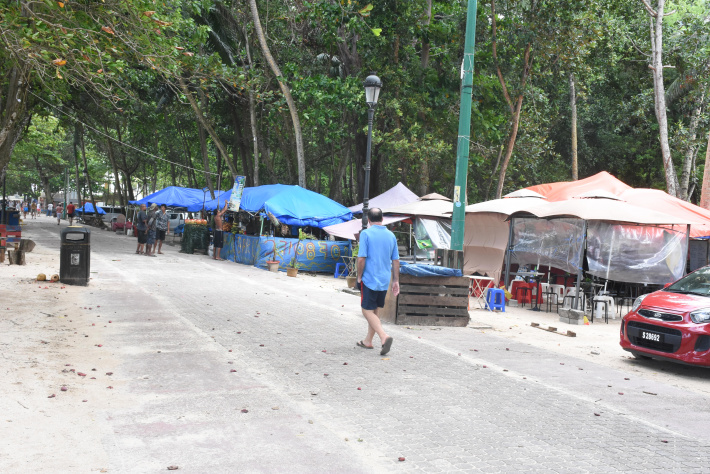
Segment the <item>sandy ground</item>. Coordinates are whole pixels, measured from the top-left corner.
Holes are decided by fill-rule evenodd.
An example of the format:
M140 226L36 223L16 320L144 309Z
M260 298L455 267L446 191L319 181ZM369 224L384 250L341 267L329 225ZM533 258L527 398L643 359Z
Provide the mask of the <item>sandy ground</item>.
M29 221L24 228L38 244L23 266L0 265L0 375L2 395L0 399L0 424L5 442L0 440L0 456L9 472L22 472L31 459L53 453L51 465L46 465L42 472L85 471L103 473L108 462L100 441L86 444L86 440L111 440L108 425L100 423L100 415L132 403L130 391L119 394L113 388L129 382L112 373L119 362L101 343L111 336L114 314L105 314L99 304L88 306L86 300L96 301L102 289L116 290L116 281L96 279L88 288L36 281L37 274L44 273L48 276L59 273L59 242L56 234L40 229L36 222ZM637 373L644 378L702 394L709 393L710 371L658 361L637 361L619 347L619 319L582 326L574 326L559 322L555 313L532 312L525 308L508 308L505 313L494 313L476 308L476 302L472 301L470 329L490 335L573 356L608 367ZM317 279L319 286L340 289L346 286L345 281L325 275L313 276L303 274L302 278ZM555 326L561 331L574 330L578 336L573 338L547 332L530 326L531 322ZM177 252L178 247L168 246L165 253ZM11 445L24 447L19 451L9 451Z

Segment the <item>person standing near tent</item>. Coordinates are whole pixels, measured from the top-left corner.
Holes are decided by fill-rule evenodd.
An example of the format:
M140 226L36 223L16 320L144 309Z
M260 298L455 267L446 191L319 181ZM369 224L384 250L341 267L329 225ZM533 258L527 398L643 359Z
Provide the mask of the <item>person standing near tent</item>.
M368 330L366 338L358 342L358 346L367 349L373 349L373 338L376 333L382 342L381 356L387 354L392 346L393 338L387 335L382 326L379 316L379 309L384 307L386 296L391 278L393 279L392 288L394 297L399 294L399 258L396 238L392 232L382 225L383 217L381 209L373 208L368 211L369 228L361 232L357 264L357 274L361 292L361 304L362 312L368 323Z
M154 255L156 252L156 245L157 247L157 254L163 254L161 250L167 232L169 232L169 216L167 213L167 209L165 204L162 204L157 214L156 227L157 227L156 234L156 243L154 244L153 253Z
M73 220L75 211L75 207L73 203L74 202L69 201L71 202L67 205L66 212L67 210L67 216L69 220L69 224L70 226L73 224Z
M146 212L146 207L145 203L140 205L140 210L136 217L135 225L137 232L137 239L138 243L137 247L136 254L142 254L144 250L144 246L147 240L147 235L148 225L147 227L148 216Z
M147 237L145 251L145 255L148 256L156 257L154 250L154 245L156 241L157 227L157 220L158 208L156 203L153 203L151 206L147 215L148 216L147 225Z
M222 260L220 257L221 250L223 246L223 217L226 212L228 205L228 200L223 209L216 212L214 216L214 222L213 229L214 237L213 235L214 254L213 259L218 260Z

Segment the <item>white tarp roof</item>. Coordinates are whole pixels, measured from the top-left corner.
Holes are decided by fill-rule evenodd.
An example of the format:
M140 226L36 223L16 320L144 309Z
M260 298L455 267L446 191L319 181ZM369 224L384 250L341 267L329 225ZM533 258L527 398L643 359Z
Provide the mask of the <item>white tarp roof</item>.
M356 235L362 230L362 223L361 219L357 219L346 222L329 226L322 228L330 235L331 235L349 240L356 240ZM409 217L395 216L383 216L383 225L387 225L405 220Z
M420 198L410 190L403 184L400 181L397 185L385 192L369 200L369 208L381 208L381 209L398 206L404 204L418 200ZM362 213L363 203L348 208L354 213Z
M453 205L451 201L439 200L428 200L424 201L417 201L394 207L382 208L383 214L397 214L411 216L425 216L446 218L450 219L453 211Z

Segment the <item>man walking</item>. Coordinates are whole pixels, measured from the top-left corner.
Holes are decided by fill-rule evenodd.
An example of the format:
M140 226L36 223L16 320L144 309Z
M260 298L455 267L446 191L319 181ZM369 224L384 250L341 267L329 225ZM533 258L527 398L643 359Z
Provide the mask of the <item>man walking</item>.
M73 225L73 221L75 209L74 203L70 201L70 202L67 206L66 210L67 212L67 216L69 220L69 226Z
M57 225L60 225L61 220L63 211L63 207L61 203L60 202L57 206L56 211Z
M167 233L169 232L169 216L167 213L167 209L165 204L160 205L160 210L157 214L156 227L157 228L156 235L156 242L153 249L153 254L155 254L155 246L157 246L157 254L163 254L161 250L164 241Z
M142 254L144 250L144 246L147 240L147 231L148 227L147 225L148 217L146 211L146 207L145 203L140 205L140 210L136 217L135 227L137 231L137 238L138 244L136 254Z
M393 338L387 335L382 326L379 316L379 309L384 307L385 299L391 278L393 278L392 290L395 297L399 292L399 258L396 238L392 232L382 225L383 219L381 208L373 208L368 211L369 228L361 232L357 264L358 283L360 284L362 312L368 323L368 330L366 338L358 342L358 346L367 349L373 349L373 338L376 333L382 342L381 356L387 354L392 346Z
M214 252L213 259L218 260L222 260L220 257L221 250L223 246L223 217L227 210L228 202L225 202L225 205L223 209L216 212L214 217L213 238Z

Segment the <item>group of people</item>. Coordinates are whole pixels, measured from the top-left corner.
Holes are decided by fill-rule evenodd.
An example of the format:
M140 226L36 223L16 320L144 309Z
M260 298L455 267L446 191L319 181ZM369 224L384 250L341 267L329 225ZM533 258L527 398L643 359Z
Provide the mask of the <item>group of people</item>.
M27 219L27 214L30 213L32 219L35 219L37 215L41 213L41 207L40 203L33 199L32 202L22 202L23 219Z
M136 217L135 227L137 232L137 245L136 254L142 254L148 256L155 257L159 254L163 254L162 250L162 246L166 236L169 231L169 215L165 204L162 204L159 209L157 204L153 203L148 210L146 204L141 204L140 211Z

